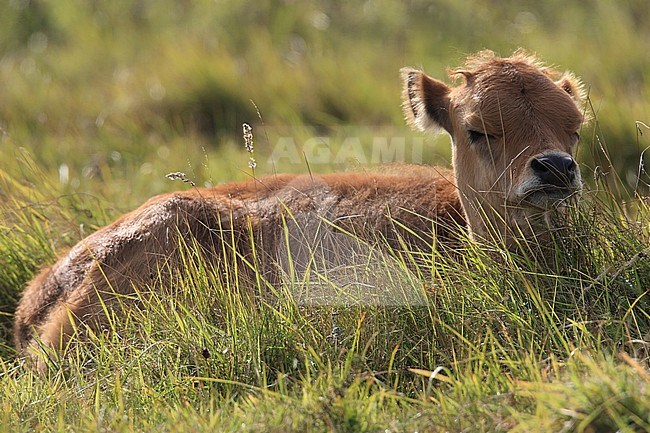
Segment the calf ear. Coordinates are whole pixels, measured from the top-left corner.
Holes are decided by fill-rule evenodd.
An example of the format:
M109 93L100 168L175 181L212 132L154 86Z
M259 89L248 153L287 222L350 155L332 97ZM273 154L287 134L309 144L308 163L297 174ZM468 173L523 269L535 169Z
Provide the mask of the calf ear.
M450 88L442 82L428 76L421 71L403 67L400 72L403 84L402 105L407 123L412 127L421 131L435 131L442 128L451 134L450 101L449 96Z
M555 84L571 96L577 104L581 105L585 97L585 92L584 87L579 79L575 77L571 72L565 72L560 79L555 82Z

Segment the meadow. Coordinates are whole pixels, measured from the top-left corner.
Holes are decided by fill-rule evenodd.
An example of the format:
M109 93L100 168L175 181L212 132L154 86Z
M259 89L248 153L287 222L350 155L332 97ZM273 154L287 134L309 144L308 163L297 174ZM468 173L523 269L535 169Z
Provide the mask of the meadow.
M328 1L118 0L107 2L12 0L0 4L0 431L271 431L650 432L650 213L644 157L650 141L650 82L648 78L650 43L650 7L644 0L534 1ZM523 46L549 63L576 72L590 92L586 110L594 120L581 134L579 158L586 185L580 205L570 211L571 227L555 244L553 266L465 239L461 261L431 251L429 272L413 272L408 253L393 257L400 286L426 298L416 305L305 306L294 300L291 286L271 287L272 299L250 298L236 285L226 285L200 261L189 260L173 297L161 292L147 299L147 308L115 315L111 333L95 336L41 376L22 366L11 343L11 318L24 284L71 245L156 194L280 172L360 171L397 161L449 165L449 138L426 137L406 129L400 107L399 67L415 66L440 79L470 53L488 48L505 55ZM253 125L254 152L244 149L242 123ZM175 181L165 175L180 172Z

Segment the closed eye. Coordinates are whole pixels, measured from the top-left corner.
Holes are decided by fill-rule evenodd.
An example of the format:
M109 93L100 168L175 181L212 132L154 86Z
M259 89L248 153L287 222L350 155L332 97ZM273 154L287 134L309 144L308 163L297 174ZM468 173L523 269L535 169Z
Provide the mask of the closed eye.
M468 130L468 136L471 143L475 143L479 142L483 140L492 141L496 139L494 136L486 133L475 130Z
M576 133L573 133L571 137L572 137L573 143L574 145L578 143L580 139L580 134L578 132L574 132Z

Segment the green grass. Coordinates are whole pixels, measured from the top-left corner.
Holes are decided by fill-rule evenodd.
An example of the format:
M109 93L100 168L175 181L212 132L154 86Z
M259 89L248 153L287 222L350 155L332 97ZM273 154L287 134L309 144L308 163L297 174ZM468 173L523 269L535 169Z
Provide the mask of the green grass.
M636 178L649 131L638 120L648 125L650 86L643 77L650 40L650 12L644 0L621 5L604 0L581 2L460 2L367 2L363 8L343 2L192 2L123 0L91 3L10 1L0 5L0 320L0 431L496 431L547 432L650 431L650 260L650 230L644 171ZM11 318L24 283L78 240L157 193L192 187L164 177L180 170L199 186L251 177L241 135L242 121L254 124L256 173L361 170L377 162L345 151L358 142L365 151L374 138L404 137L409 149L421 137L404 129L399 104L398 68L417 65L442 79L445 67L458 65L466 53L489 47L505 55L521 45L539 53L544 59L575 71L588 85L595 121L583 134L580 155L587 188L580 207L571 211L572 228L556 240L554 259L544 264L467 241L461 261L431 252L429 273L417 274L408 263L421 258L407 252L384 258L403 289L426 296L425 305L394 307L307 307L291 297L305 280L268 289L273 296L250 297L250 288L222 280L219 273L188 253L186 268L174 291L138 292L147 309L113 313L112 332L91 337L86 345L75 345L66 359L54 360L46 377L37 376L17 362L10 338ZM268 161L281 139L290 137L300 150L315 135L329 138L332 158ZM447 139L426 138L421 161L444 164L450 158Z
M250 297L250 288L222 281L221 274L195 258L192 246L178 246L186 251L186 265L172 291L137 292L146 309L124 308L110 312L112 332L91 337L85 345L74 345L66 358L53 361L47 377L39 377L15 363L10 353L3 358L2 423L13 430L63 429L123 431L161 429L165 431L190 426L195 431L286 431L376 431L380 430L483 431L607 431L650 428L647 332L650 328L648 288L650 265L640 253L647 250L648 229L611 218L621 212L590 196L574 216L576 229L562 237L554 270L509 254L499 260L468 240L464 266L443 256L435 257L434 276L405 279L402 284L423 287L429 293L426 305L394 307L310 307L295 303L292 284L275 288L274 296ZM648 210L642 206L636 211L646 218ZM34 238L47 236L36 231Z

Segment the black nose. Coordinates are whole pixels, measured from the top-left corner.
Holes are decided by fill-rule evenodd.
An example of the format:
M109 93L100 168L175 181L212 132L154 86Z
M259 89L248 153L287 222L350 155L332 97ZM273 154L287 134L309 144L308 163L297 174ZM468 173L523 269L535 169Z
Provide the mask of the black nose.
M566 154L551 153L551 154L541 156L532 159L530 165L533 172L544 184L557 187L564 188L572 186L575 181L577 166L573 158Z

